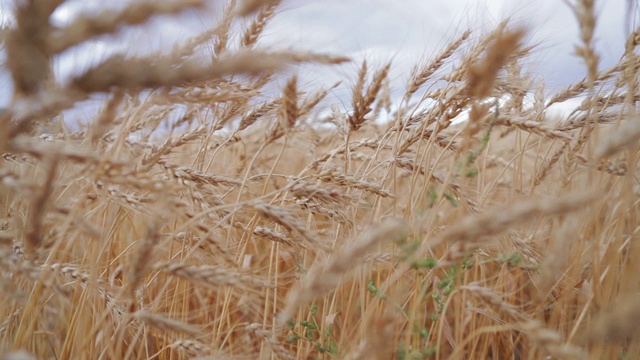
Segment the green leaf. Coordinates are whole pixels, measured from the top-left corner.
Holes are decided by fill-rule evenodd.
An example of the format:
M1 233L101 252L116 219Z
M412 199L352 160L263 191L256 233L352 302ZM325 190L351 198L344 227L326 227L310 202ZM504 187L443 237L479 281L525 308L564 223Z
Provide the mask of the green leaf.
M411 268L415 270L426 268L427 269L431 269L436 267L437 265L437 260L433 258L426 258L424 259L420 259L415 261L411 264Z
M302 338L299 335L295 334L293 335L291 335L286 338L286 343L290 344L297 341Z
M379 290L375 285L374 281L371 278L367 283L367 290L374 295L377 295L379 291Z
M458 205L458 199L453 195L448 193L444 193L445 198L455 207L459 206Z

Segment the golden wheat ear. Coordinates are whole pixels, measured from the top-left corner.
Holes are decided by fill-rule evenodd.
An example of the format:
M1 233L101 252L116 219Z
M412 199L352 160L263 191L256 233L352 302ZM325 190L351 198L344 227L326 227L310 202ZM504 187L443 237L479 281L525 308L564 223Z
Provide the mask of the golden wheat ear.
M528 45L529 37L541 32L535 25L524 31L506 20L485 31L479 26L448 37L449 42L405 74L401 61L376 63L374 58L359 58L351 75L333 67L340 81L316 88L325 78L308 79L307 65L343 65L349 58L324 54L322 47L308 51L266 49L263 44L289 30L270 26L278 16L292 16L304 2L230 0L216 14L214 1L134 1L76 17L65 26L52 27L51 16L59 7L76 5L62 0L17 0L15 22L3 31L9 72L15 87L12 101L0 118L0 359L547 359L640 359L638 281L640 258L638 85L640 29L629 34L619 61L605 68L595 30L604 23L593 0L567 2L579 25L575 51L585 77L555 92L535 69L540 60L529 56L549 44ZM175 46L169 53L134 57L125 52L109 57L64 81L54 78L50 62L76 46L83 47L130 26L144 25L194 8L211 27ZM96 98L106 99L95 117L82 124L54 120L66 109ZM580 104L568 114L555 115L552 106Z

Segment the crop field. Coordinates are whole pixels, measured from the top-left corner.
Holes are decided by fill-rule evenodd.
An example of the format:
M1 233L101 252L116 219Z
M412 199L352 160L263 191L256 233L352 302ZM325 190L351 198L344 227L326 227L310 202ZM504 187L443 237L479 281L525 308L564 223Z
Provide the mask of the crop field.
M65 0L19 0L14 21L3 30L4 68L12 76L14 95L0 122L0 359L640 359L640 177L640 115L637 111L640 30L629 34L623 55L613 67L602 67L593 34L599 16L593 1L583 0L560 5L574 7L576 66L583 68L584 78L553 94L546 90L543 80L524 65L540 44L528 42L532 30L505 21L486 31L472 29L453 34L438 52L416 60L402 89L390 89L392 64L361 61L322 51L275 50L258 45L264 30L281 9L281 1L229 1L216 25L165 53L147 56L113 55L62 82L56 80L50 63L59 55L94 38L207 5L197 0L143 2L78 17L63 27L50 25L50 16ZM350 99L338 106L327 100L336 87L312 87L297 72L310 65L329 69L346 64L355 71L338 86L347 86ZM68 123L61 114L85 100L105 99L100 111L83 125ZM575 111L559 114L548 111L553 105L583 99Z

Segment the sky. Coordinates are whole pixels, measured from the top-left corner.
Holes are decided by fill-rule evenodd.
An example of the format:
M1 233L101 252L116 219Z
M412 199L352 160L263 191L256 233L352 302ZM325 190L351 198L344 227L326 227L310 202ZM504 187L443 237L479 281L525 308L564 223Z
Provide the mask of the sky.
M333 92L334 100L348 99L348 87L352 82L363 59L374 65L392 61L392 89L403 90L413 66L434 56L452 39L469 27L477 37L508 17L514 26L525 26L528 30L529 42L539 44L533 55L527 61L527 68L539 77L544 78L548 92L555 92L584 76L585 67L572 51L578 40L578 26L574 15L564 0L432 0L285 0L279 13L267 27L258 45L275 49L299 49L348 56L353 59L353 63L338 67L307 67L299 69L304 86L312 88L331 85L338 80L347 80L345 86ZM222 0L212 0L210 11L189 12L176 17L163 16L154 20L150 25L124 30L117 35L101 37L83 46L72 48L54 61L54 71L59 79L67 78L72 74L77 74L115 52L143 53L161 49L167 50L212 25L219 19ZM598 0L596 4L598 19L595 36L595 49L601 57L600 69L614 64L621 55L630 20L634 24L637 0ZM98 12L106 6L114 7L121 6L128 1L69 0L52 15L51 22L62 27L81 12ZM0 106L7 106L11 97L11 81L6 72L0 72ZM5 23L10 22L13 0L0 0L0 11Z

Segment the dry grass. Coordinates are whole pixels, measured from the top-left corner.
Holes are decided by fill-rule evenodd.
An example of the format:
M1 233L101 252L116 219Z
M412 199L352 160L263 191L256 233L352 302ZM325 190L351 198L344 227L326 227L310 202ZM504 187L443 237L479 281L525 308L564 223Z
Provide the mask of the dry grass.
M219 24L177 48L169 55L144 58L112 57L61 85L52 75L49 62L70 47L152 18L203 6L202 1L150 1L76 20L64 28L51 28L48 17L64 0L21 0L15 24L6 31L7 67L16 86L12 104L0 120L0 316L0 358L13 359L448 359L634 359L640 357L640 285L636 279L640 266L639 181L637 32L632 33L618 65L599 71L597 49L592 40L597 17L592 1L577 1L573 5L581 31L577 53L585 61L585 79L547 97L542 83L521 68L532 48L526 45L526 31L503 23L487 34L465 31L440 53L416 66L388 124L379 125L375 117L391 102L388 79L391 63L378 67L363 61L353 79L351 109L325 111L328 89L306 90L295 75L278 72L298 63L315 62L328 66L348 60L334 55L271 51L260 48L258 39L278 11L281 1L230 1ZM108 95L103 109L87 127L69 131L58 117L61 111L97 93ZM585 95L581 110L562 119L545 115L549 105ZM316 126L320 110L332 126ZM454 126L454 118L468 112L468 121ZM535 93L533 107L525 104L526 93ZM281 93L266 90L283 80Z

